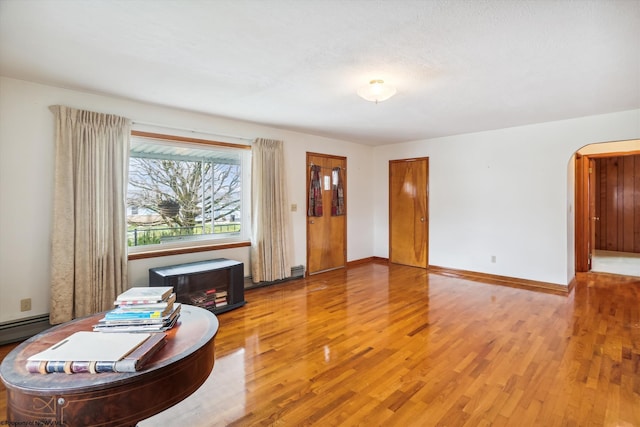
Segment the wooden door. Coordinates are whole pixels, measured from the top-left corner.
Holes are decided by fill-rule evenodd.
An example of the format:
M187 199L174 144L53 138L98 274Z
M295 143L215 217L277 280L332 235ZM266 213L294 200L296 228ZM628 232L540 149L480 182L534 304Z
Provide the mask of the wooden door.
M591 248L592 224L590 212L590 201L589 192L590 188L589 167L589 157L578 154L576 155L575 170L575 226L576 230L575 237L575 250L576 272L587 272L591 270Z
M429 229L428 206L428 158L419 158L417 159L395 160L389 161L389 261L396 263L424 268L428 268L428 233Z
M587 193L588 197L589 233L588 246L587 250L589 259L588 260L589 270L592 266L592 260L596 246L596 232L599 219L596 214L596 207L597 191L598 187L597 182L596 164L595 159L589 158L588 165L589 165L588 174L588 186Z
M346 267L346 175L346 157L334 156L315 153L307 153L307 271L309 275L335 269ZM315 186L317 190L315 197L311 195ZM317 174L314 177L313 166Z

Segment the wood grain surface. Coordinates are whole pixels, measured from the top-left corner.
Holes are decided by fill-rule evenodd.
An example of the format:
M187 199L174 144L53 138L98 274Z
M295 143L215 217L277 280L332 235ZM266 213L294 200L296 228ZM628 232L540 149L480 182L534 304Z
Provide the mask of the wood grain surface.
M27 358L51 346L78 331L90 331L103 314L78 319L52 328L24 342L4 357L0 372L6 391L3 406L9 422L16 425L46 424L72 426L128 426L159 412L180 401L192 393L206 380L212 369L214 361L214 340L218 325L216 317L207 310L187 305L183 305L178 323L167 334L167 342L149 361L141 371L130 373L67 374L61 373L43 374L27 372L25 368Z
M139 427L158 426L437 426L640 426L640 278L588 273L579 275L575 288L568 294L535 291L431 273L423 269L371 262L273 286L247 290L247 306L219 315L220 329L216 339L216 365L204 385L187 399L164 412L139 423Z
M629 155L595 159L595 216L599 219L594 222L595 234L595 249L640 253L640 190L640 155Z

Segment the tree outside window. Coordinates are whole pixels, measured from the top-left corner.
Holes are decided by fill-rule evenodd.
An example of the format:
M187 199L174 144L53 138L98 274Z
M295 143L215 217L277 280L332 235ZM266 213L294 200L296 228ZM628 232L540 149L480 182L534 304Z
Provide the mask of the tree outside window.
M242 212L243 186L243 154L248 150L230 149L226 147L193 145L166 141L157 141L146 138L133 138L130 155L129 182L127 201L130 213L127 217L129 246L136 246L232 237L241 235L243 230Z

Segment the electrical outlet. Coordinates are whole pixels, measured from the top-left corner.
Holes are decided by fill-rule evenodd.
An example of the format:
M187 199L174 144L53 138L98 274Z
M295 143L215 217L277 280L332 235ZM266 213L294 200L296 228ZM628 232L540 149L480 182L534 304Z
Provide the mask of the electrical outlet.
M20 302L20 308L21 312L28 311L32 310L31 309L31 298L27 298L25 299L21 299Z

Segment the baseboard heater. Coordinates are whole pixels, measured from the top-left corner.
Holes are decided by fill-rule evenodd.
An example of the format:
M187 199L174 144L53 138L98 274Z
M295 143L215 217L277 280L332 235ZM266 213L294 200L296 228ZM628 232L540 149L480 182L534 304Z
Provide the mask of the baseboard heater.
M298 265L300 266L295 266L291 267L291 276L285 279L273 281L268 281L256 283L253 283L252 276L245 277L245 289L249 289L254 288L276 284L299 278L303 278L305 270L303 265Z
M44 314L23 319L1 323L0 324L0 345L21 341L29 338L51 327L49 320L49 314Z
M25 340L51 327L48 314L2 323L0 325L0 345L2 345ZM257 283L257 284L252 283L251 276L245 278L245 288L260 287L284 282L304 277L304 265L291 267L291 277L281 280Z
M304 266L302 265L298 265L300 266L295 266L291 268L291 277L294 278L300 278L304 277Z

